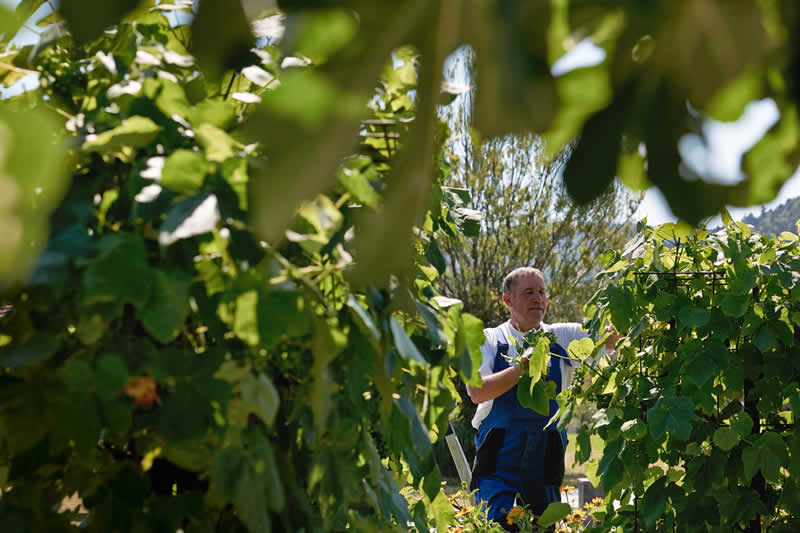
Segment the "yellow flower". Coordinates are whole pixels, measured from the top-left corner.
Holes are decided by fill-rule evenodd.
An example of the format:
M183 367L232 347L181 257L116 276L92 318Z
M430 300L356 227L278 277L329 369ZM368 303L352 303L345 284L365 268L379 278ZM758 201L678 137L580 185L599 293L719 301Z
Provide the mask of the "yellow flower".
M559 490L563 493L569 492L575 490L575 487L567 485L564 486Z
M524 509L520 507L513 507L509 512L507 516L507 521L508 525L513 525L524 517Z
M566 517L566 521L570 524L577 525L581 524L585 517L585 513L581 510L577 510L570 514Z

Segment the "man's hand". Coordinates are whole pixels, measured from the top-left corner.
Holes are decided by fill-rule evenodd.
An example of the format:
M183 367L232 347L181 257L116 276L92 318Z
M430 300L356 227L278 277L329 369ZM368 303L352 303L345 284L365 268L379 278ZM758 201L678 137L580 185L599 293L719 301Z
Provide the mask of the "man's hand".
M525 357L521 357L517 359L516 363L501 371L483 377L482 387L475 387L467 385L467 391L472 401L476 404L489 400L493 400L512 388L518 383L520 377L529 373L529 358Z
M605 342L605 348L608 352L613 351L619 338L621 337L614 327L609 325L605 329L604 333L609 335Z
M608 353L613 352L618 341L623 336L619 333L618 333L614 327L609 324L605 329L605 334L610 334L605 343L605 348Z

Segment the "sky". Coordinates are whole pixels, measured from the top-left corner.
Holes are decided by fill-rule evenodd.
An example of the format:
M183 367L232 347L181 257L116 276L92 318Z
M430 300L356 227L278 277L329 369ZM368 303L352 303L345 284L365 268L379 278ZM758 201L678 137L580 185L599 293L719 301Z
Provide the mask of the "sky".
M685 162L710 182L729 184L737 183L745 179L741 166L742 157L779 119L779 108L771 98L749 103L737 121L726 123L708 119L703 126L705 144L697 134L687 135L680 140L679 149ZM605 60L605 50L594 45L588 38L580 42L552 66L552 73L557 76L578 68L596 65ZM678 221L658 188L652 187L646 191L643 201L634 216L638 221L646 216L649 226ZM774 200L764 205L768 210L789 199L800 196L800 171L796 173L785 183ZM751 213L761 213L761 204L742 208L726 206L734 220L739 220ZM710 226L721 225L720 217L715 217L709 222Z
M779 111L774 101L769 99L750 102L737 121L728 123L707 120L703 127L707 142L705 147L696 135L686 136L681 140L680 150L685 161L695 169L713 177L707 180L727 184L733 184L745 179L740 167L743 154L759 140L763 135L779 118ZM646 192L645 197L635 216L639 219L646 216L649 224L654 225L677 220L658 189L654 187ZM769 210L788 199L800 196L800 171L796 173L785 183L774 200L762 205ZM760 214L761 204L743 208L727 207L733 218L739 220L751 213ZM718 216L710 222L711 227L721 224Z

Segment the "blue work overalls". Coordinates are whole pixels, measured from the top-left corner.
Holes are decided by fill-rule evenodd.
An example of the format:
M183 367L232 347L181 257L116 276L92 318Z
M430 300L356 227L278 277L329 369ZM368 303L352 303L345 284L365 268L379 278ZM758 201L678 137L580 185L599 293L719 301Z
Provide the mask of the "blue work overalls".
M473 473L472 488L477 489L476 500L479 505L481 500L488 503L488 519L503 523L505 516L514 505L516 494L520 495L523 503L528 505L535 515L540 515L550 503L560 501L560 484L563 479L564 455L567 441L566 431L556 432L553 425L547 431L543 430L552 416L556 414L558 407L556 400L550 400L550 416L542 415L531 409L522 407L517 400L517 387L515 386L494 400L491 410L481 424L476 437L476 461ZM557 392L561 392L561 366L558 358L551 357L547 379L556 382ZM499 343L494 362L494 373L508 368L509 364L503 356L508 350L508 344ZM553 342L549 351L566 358L568 353L559 345ZM569 365L569 359L562 359Z

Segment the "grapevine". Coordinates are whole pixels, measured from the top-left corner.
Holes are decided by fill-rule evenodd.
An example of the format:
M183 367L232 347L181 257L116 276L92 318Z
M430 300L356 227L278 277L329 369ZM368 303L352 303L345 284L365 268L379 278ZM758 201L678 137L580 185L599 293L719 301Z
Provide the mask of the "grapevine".
M794 272L800 263L797 235L787 232L777 237L752 234L746 225L728 220L725 228L713 233L670 224L655 228L642 226L624 251L608 252L600 278L605 284L587 305L588 329L597 336L607 319L628 336L619 344L617 360L605 360L602 376L578 369L575 376L590 381L586 389L573 388L560 397L562 411L570 402L593 401L598 408L588 432L599 436L606 442L602 457L590 468L607 493L608 517L603 526L607 531L616 527L686 531L722 529L748 531L791 524L800 510L786 491L795 485L796 465L789 460L795 445L794 422L799 413L798 388L800 373L794 358L800 294ZM616 500L623 504L615 514L610 504ZM586 461L587 452L575 456Z

